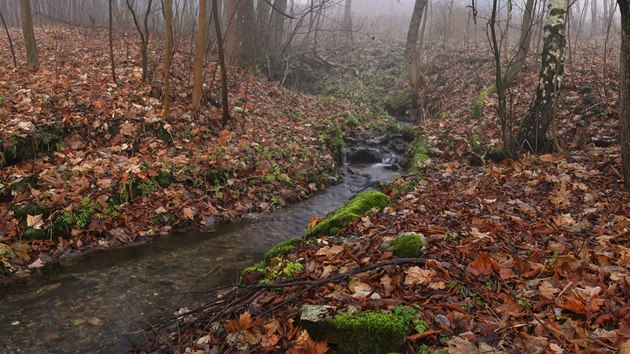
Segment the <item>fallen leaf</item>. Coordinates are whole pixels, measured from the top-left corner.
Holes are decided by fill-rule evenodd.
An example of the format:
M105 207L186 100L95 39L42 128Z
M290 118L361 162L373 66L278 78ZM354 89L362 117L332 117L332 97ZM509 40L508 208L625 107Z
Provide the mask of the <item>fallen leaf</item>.
M479 253L475 260L468 264L466 271L474 276L486 275L490 275L493 271L492 264L492 260L490 256L484 253Z
M422 269L417 266L413 266L415 267L411 267L405 272L406 274L404 282L404 285L412 285L423 284L429 282L436 274L435 270L430 270Z
M194 209L190 207L187 207L183 209L183 214L186 219L194 220L196 213Z
M43 215L39 214L34 216L30 215L27 215L27 226L36 229L41 229L41 228L43 224Z
M326 246L321 248L317 251L315 255L318 256L322 256L331 257L338 254L343 251L343 247L340 245L335 245L331 246Z

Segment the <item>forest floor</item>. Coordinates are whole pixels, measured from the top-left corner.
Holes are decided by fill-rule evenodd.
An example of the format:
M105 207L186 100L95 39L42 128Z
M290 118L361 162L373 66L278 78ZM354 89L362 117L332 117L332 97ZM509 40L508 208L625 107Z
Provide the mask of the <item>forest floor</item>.
M170 119L162 120L161 85L150 83L154 77L161 77L156 64L161 58L153 58L149 83L142 81L140 66L129 49L138 45L121 39L115 42L117 84L112 83L106 33L58 27L48 27L37 32L41 66L37 72L28 72L23 66L14 71L8 51L0 53L0 237L0 280L14 280L68 254L138 242L187 228L212 228L215 222L231 222L255 213L265 212L301 200L335 182L337 178L338 153L345 134L363 130L366 112L356 112L348 102L291 92L274 83L235 68L229 70L229 86L232 119L224 130L219 124L221 110L216 98L220 96L220 76L213 63L206 68L206 103L197 115L190 110L190 61L184 52L176 52L172 74L173 104ZM386 117L374 120L381 130L399 127L393 119ZM18 50L18 59L24 61L24 53ZM17 36L16 48L23 48Z
M363 310L393 313L407 325L401 348L404 353L475 352L520 353L605 353L628 352L630 344L630 204L619 174L621 162L617 140L618 52L612 51L608 58L609 74L602 75L603 52L597 45L581 44L566 66L563 94L557 109L557 137L565 152L536 156L527 154L517 161L492 162L487 153L500 145L495 96L486 97L481 114L473 117L475 97L494 82L491 56L486 50L467 52L453 48L430 47L426 48L425 83L421 92L422 119L418 124L428 148L428 159L382 190L391 198L390 206L350 223L336 234L324 234L286 248L257 271L265 277L246 277L244 284L211 291L206 306L180 313L152 328L158 332L152 350L204 353L257 352L319 353L339 350L338 344L313 337L301 326L300 317L304 304L327 305L326 311L336 314ZM390 43L374 42L356 49L347 65L355 65L362 73L362 78L341 77L343 70L331 76L329 93L341 92L360 101L370 100L367 80L375 80L390 68L391 53L401 51ZM532 97L538 74L538 58L530 57L524 72L511 89L510 104L514 117L521 117ZM420 258L398 258L383 248L402 232L423 233L427 244ZM362 341L378 335L378 329L368 327ZM397 78L390 76L382 79L396 83ZM382 95L372 96L377 102Z

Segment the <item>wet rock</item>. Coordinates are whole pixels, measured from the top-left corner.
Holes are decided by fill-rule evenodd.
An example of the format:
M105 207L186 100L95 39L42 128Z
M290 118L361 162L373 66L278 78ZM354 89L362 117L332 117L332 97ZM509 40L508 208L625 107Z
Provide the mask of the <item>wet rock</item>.
M451 326L451 322L445 315L439 314L435 316L435 322L447 328L450 328Z
M347 159L348 164L364 164L379 163L382 161L382 157L381 153L378 149L374 148L369 148L359 148L353 149L348 152Z

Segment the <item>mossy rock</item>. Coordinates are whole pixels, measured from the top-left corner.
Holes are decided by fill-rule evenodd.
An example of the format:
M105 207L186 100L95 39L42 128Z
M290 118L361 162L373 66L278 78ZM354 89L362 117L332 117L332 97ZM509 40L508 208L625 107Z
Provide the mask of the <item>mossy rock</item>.
M405 116L408 111L417 109L418 105L417 95L414 91L409 88L404 88L389 95L386 100L384 107L385 111L390 115L394 117L401 117Z
M315 305L307 305L302 308L301 325L307 329L310 335L317 340L326 340L330 343L337 344L341 353L353 354L376 353L376 354L398 352L410 330L410 323L407 318L391 313L385 313L374 311L357 312L348 314L341 314L330 319L325 314L331 309L327 306ZM308 318L308 313L315 313L317 317ZM310 311L309 306L316 309Z
M373 191L368 191L358 195L354 198L336 210L329 214L311 229L307 229L305 236L307 238L322 234L334 234L338 233L340 229L344 227L353 221L369 213L374 209L381 210L390 204L389 197L381 192Z
M265 258L265 264L267 264L274 258L286 255L293 250L300 244L304 242L301 238L293 238L286 241L279 243L266 253Z
M421 256L422 251L426 245L426 240L423 234L412 232L407 232L398 234L386 249L389 251L393 251L394 255L401 258L417 258Z
M45 240L50 238L49 234L48 229L44 229L26 228L24 232L23 237L24 239L31 240Z

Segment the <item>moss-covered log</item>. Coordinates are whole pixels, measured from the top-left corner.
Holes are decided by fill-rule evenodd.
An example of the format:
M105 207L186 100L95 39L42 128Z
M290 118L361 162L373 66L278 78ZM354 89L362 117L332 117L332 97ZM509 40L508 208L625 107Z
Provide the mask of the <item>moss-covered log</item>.
M358 195L354 198L336 210L329 214L312 228L306 231L305 237L311 237L322 234L328 234L333 235L339 232L339 230L347 225L351 222L367 214L374 209L380 210L389 205L390 202L389 197L382 193L375 191L368 191Z

